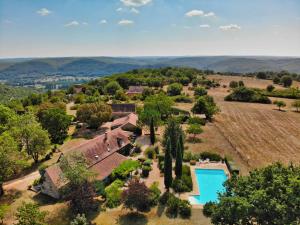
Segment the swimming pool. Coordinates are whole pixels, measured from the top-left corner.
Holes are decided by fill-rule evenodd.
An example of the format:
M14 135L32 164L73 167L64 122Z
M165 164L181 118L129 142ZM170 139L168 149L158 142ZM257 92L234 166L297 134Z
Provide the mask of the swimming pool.
M198 185L200 195L194 195L189 197L189 200L191 204L202 204L202 205L210 201L214 201L214 202L218 201L218 194L219 192L223 192L225 189L223 185L223 184L227 179L227 177L223 169L195 169L196 180Z

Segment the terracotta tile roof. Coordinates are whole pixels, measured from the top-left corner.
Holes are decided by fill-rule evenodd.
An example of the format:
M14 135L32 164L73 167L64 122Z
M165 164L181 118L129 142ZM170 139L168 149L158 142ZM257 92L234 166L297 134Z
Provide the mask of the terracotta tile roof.
M136 108L135 104L131 104L129 103L127 104L111 104L113 114L114 113L128 113L132 112L135 113L136 109Z
M62 171L58 164L56 164L51 166L47 168L46 168L45 172L46 172L53 183L58 189L66 184L67 182L62 179Z
M84 141L81 145L77 146L66 151L61 155L67 155L74 152L79 152L83 154L87 161L88 168L95 171L99 179L102 179L109 175L113 169L117 167L120 163L127 159L126 157L116 152L126 146L130 144L129 137L131 133L125 131L120 128L116 129L108 132L95 138L88 141ZM58 189L67 183L61 179L62 175L62 171L58 163L47 168L46 172L54 184Z
M79 146L72 148L65 152L66 155L70 153L71 152L78 152L83 154L87 161L88 165L89 166L90 166L100 161L105 158L109 155L119 150L124 146L130 144L130 142L129 137L131 133L125 131L120 128L113 130L106 133L88 141Z
M113 170L117 167L124 161L127 159L126 157L116 152L114 153L108 157L102 160L101 163L98 163L91 167L90 169L95 172L97 173L96 179L101 180L102 180L111 174Z
M124 117L122 117L118 119L116 119L112 122L111 127L122 127L124 125L129 123L133 125L134 126L138 125L137 124L138 116L136 114L132 113L130 113L130 114Z
M130 94L142 94L144 90L144 87L142 86L129 86L129 88L127 92L125 93Z

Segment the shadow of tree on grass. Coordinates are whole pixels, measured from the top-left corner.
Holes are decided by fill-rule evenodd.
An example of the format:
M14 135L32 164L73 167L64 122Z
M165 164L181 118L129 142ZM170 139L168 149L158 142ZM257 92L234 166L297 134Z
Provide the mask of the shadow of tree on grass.
M118 221L117 219L118 224L123 225L144 225L148 223L148 221L147 217L143 214L136 212L131 212L124 215L119 216Z

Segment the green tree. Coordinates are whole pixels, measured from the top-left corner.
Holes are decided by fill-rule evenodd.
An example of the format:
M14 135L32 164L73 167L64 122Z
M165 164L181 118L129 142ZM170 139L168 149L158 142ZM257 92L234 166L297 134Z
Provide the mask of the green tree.
M177 143L176 161L175 166L175 172L176 178L181 178L182 174L182 160L183 154L182 147L180 142L180 138Z
M201 87L196 87L194 90L194 96L202 96L207 95L207 90L205 88Z
M273 102L278 108L279 112L281 109L281 108L286 106L286 103L283 101L279 101L277 100Z
M279 84L280 82L280 78L277 76L273 78L273 83L275 84Z
M213 224L270 224L274 225L289 224L298 224L300 216L300 200L299 196L300 184L300 167L296 167L292 165L286 167L281 164L277 163L261 169L254 170L247 176L234 176L225 183L225 192L220 195L219 202L210 208L211 219Z
M20 166L21 154L19 153L17 144L11 136L6 132L0 135L0 198L4 193L3 186L3 182L6 180L15 173Z
M61 109L55 108L51 109L49 109L41 112L40 122L41 122L42 127L48 131L49 132L52 143L61 144L62 144L65 139L66 138L68 133L68 129L71 123L71 117L67 115L65 111Z
M172 163L171 148L171 144L169 139L168 138L165 151L164 164L164 181L165 187L167 190L168 191L172 184Z
M292 104L293 107L296 108L296 111L299 112L300 104L300 100L295 100Z
M286 75L281 78L281 82L284 87L290 87L292 85L293 81L291 77L287 75Z
M115 95L115 99L118 100L122 101L126 101L128 98L123 89L120 89L116 91Z
M160 114L161 120L163 120L167 118L171 113L172 107L174 104L174 103L171 98L162 93L159 94L147 97L144 103L144 109L146 109L152 111L156 111Z
M137 179L131 179L128 185L128 189L124 190L122 194L122 203L123 201L125 207L131 210L135 209L138 211L144 212L149 210L150 206L150 191L143 181L142 183Z
M190 124L187 129L187 133L189 134L193 134L194 135L193 139L195 143L196 137L196 135L201 134L203 132L203 128L202 130L201 125L197 124Z
M234 81L232 81L229 83L229 87L233 89L238 87L238 82Z
M276 88L272 85L268 85L266 89L268 92L271 92Z
M0 134L9 128L7 127L9 122L10 121L15 118L16 118L16 113L11 109L1 104L0 105Z
M205 114L206 118L209 120L210 120L214 117L212 116L218 112L219 112L219 108L216 105L212 97L210 96L201 96L203 97L199 97L196 102L192 109L192 112L198 114Z
M108 83L104 88L105 93L111 95L115 95L117 91L122 89L122 88L117 81L112 81Z
M44 211L40 211L37 205L32 203L24 203L17 209L16 218L17 222L16 225L46 225L45 221L45 217L47 214L48 213Z
M30 113L28 113L18 117L17 120L13 121L10 125L11 127L10 131L13 137L15 137L21 147L26 151L28 155L32 157L35 163L38 163L39 157L45 155L48 150L49 150L50 146L50 141L49 136L47 131L42 129L41 125L37 121L34 115Z
M98 128L101 124L110 120L112 111L111 107L104 103L100 102L95 102L97 103L87 103L80 106L77 111L77 117L79 121L87 123L91 128Z
M75 219L71 221L70 225L87 225L89 224L85 216L85 214L76 214L78 215L74 218Z
M174 158L176 158L177 142L179 139L180 134L184 133L183 132L182 129L180 125L174 118L170 118L166 127L165 126L164 136L164 140L163 144L166 148L167 140L171 141L170 142L171 152L171 156Z
M180 95L182 90L182 84L178 83L172 83L174 84L170 84L167 89L167 91L168 95L173 96Z
M152 145L154 145L155 141L155 135L154 120L152 116L150 126L150 140Z
M86 213L90 211L95 209L95 203L94 198L96 195L95 188L92 183L95 177L95 173L90 171L87 166L87 162L83 155L79 153L71 153L61 159L60 163L60 167L63 171L63 175L62 179L67 182L67 185L63 191L63 194L67 200L70 200L70 204L71 208L74 213Z
M259 73L255 76L259 79L267 79L267 74L264 72L257 72Z

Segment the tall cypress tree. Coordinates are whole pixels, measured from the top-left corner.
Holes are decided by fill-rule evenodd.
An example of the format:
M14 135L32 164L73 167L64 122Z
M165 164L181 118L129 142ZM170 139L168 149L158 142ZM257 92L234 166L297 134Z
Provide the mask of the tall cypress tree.
M179 140L181 149L182 157L183 159L184 151L184 134L182 128L180 133Z
M176 153L177 143L179 136L180 128L181 130L180 126L177 121L173 118L169 119L169 120L164 133L164 137L165 141L169 138L171 149L171 153L173 158L175 159L176 157ZM166 146L166 142L165 142L165 146Z
M181 147L180 138L177 143L176 159L175 168L175 170L176 178L180 178L182 175L182 151Z
M152 145L154 145L155 141L155 133L154 124L154 120L152 116L150 124L150 140Z
M166 144L166 148L164 162L164 181L165 187L169 192L169 189L172 184L172 162L171 149L170 140L168 139Z

